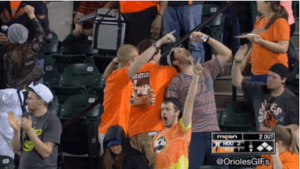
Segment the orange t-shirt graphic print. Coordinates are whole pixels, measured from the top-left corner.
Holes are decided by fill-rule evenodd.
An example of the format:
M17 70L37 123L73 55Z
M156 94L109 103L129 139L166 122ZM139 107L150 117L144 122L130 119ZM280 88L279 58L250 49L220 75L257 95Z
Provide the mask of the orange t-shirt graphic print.
M154 64L150 62L144 65L137 74L132 77L132 95L138 95L141 99L145 99L148 91L152 89L155 96L155 101L154 105L145 104L137 106L131 106L131 109L129 123L129 138L134 136L142 133L156 131L160 131L164 129L163 121L162 120L160 111L161 103L163 102L165 91L168 85L173 78L177 73L176 69L172 67L168 66L162 66Z
M103 101L104 112L101 118L101 124L99 125L98 132L100 134L106 134L107 129L111 126L118 125L119 125L123 128L126 135L128 134L128 124L130 112L130 104L129 106L130 96L132 92L132 91L130 79L128 77L128 68L122 68L124 69L119 69L113 72L108 78L106 82L106 86L104 92L104 103Z
M180 121L175 125L172 128L163 130L163 131L156 135L152 144L151 151L153 151L155 155L155 169L187 169L188 167L188 156L189 146L191 138L191 123L187 126L184 124L182 119L180 119Z

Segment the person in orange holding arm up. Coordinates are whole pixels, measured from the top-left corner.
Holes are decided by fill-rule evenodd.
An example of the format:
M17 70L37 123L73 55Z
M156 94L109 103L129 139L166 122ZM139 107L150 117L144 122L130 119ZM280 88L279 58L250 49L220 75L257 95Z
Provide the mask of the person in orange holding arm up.
M203 69L200 63L200 57L197 62L193 67L194 73L193 77L184 106L183 111L181 102L176 98L171 97L169 98L165 98L161 106L161 116L163 120L164 125L166 129L162 131L156 135L152 144L151 150L155 153L155 168L159 169L162 168L183 169L187 169L189 164L188 156L189 146L191 138L191 127L193 107L195 96L196 96L199 77Z
M101 123L98 128L99 140L101 146L101 150L103 154L103 141L105 134L107 130L110 126L119 125L123 128L126 135L128 134L128 124L130 109L130 98L132 91L130 80L140 69L144 64L148 62L156 51L158 47L166 43L173 41L174 37L173 35L175 31L173 31L157 41L154 45L150 47L138 57L139 56L138 51L135 46L129 45L125 45L119 48L117 53L118 67L116 71L112 72L116 59L113 59L112 63L109 64L104 73L104 78L107 78L106 85L104 92L104 100L103 104L104 110Z
M253 45L253 49L251 55L252 72L252 76L251 81L258 82L262 82L266 83L269 70L274 63L281 63L288 67L288 61L287 52L289 44L290 36L290 27L288 23L288 14L285 8L281 4L280 6L280 1L257 1L257 8L258 12L262 14L262 17L258 18L254 26L253 35L249 39Z
M257 166L256 169L299 169L299 157L296 140L292 129L288 127L280 126L276 126L272 128L272 131L275 132L276 140L276 154L268 155L261 156L270 160L270 165L266 166L264 163L262 166Z

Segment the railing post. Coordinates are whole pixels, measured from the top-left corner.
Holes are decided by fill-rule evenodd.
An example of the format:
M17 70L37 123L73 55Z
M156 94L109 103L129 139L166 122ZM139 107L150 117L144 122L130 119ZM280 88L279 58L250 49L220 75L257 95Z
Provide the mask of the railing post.
M233 36L236 36L237 35L237 31L236 26L237 28L237 2L234 2L233 7ZM235 50L237 50L236 45L237 45L236 40L235 38L232 38L232 54L234 58L234 54L235 55L237 51ZM237 99L237 88L233 86L232 87L232 102L235 102ZM234 61L234 59L231 60ZM233 61L232 64L233 66Z

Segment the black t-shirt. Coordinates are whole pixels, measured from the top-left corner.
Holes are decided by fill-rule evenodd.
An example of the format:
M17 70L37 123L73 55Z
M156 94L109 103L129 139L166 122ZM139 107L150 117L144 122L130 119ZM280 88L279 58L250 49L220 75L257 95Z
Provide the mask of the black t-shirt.
M22 142L20 162L19 169L51 169L56 168L57 164L58 145L54 147L50 156L44 159L42 157L37 151L34 147L34 145L30 140L28 136L25 131L22 131L21 136ZM39 117L35 117L33 113L29 113L29 112L24 113L24 116L31 116L32 122L32 126L39 138L42 142L51 142L56 144L60 144L60 139L62 131L62 126L60 121L58 117L53 113L49 111L47 111L43 116Z
M243 81L242 84L243 91L248 95L251 102L254 108L257 128L258 131L270 131L271 127L275 124L276 125L281 125L286 126L292 124L299 125L299 100L297 96L287 89L285 89L283 93L279 96L275 97L271 103L268 109L267 102L271 95L271 93L267 88L266 84L264 83L257 82ZM273 118L274 115L277 118Z

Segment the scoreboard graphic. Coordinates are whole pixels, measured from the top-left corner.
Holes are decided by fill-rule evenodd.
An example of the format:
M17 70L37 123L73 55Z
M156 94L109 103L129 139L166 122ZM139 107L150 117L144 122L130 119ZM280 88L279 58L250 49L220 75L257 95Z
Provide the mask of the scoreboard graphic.
M226 154L230 153L241 154L275 154L276 149L275 144L275 133L273 132L212 132L211 137L211 153L214 154Z

